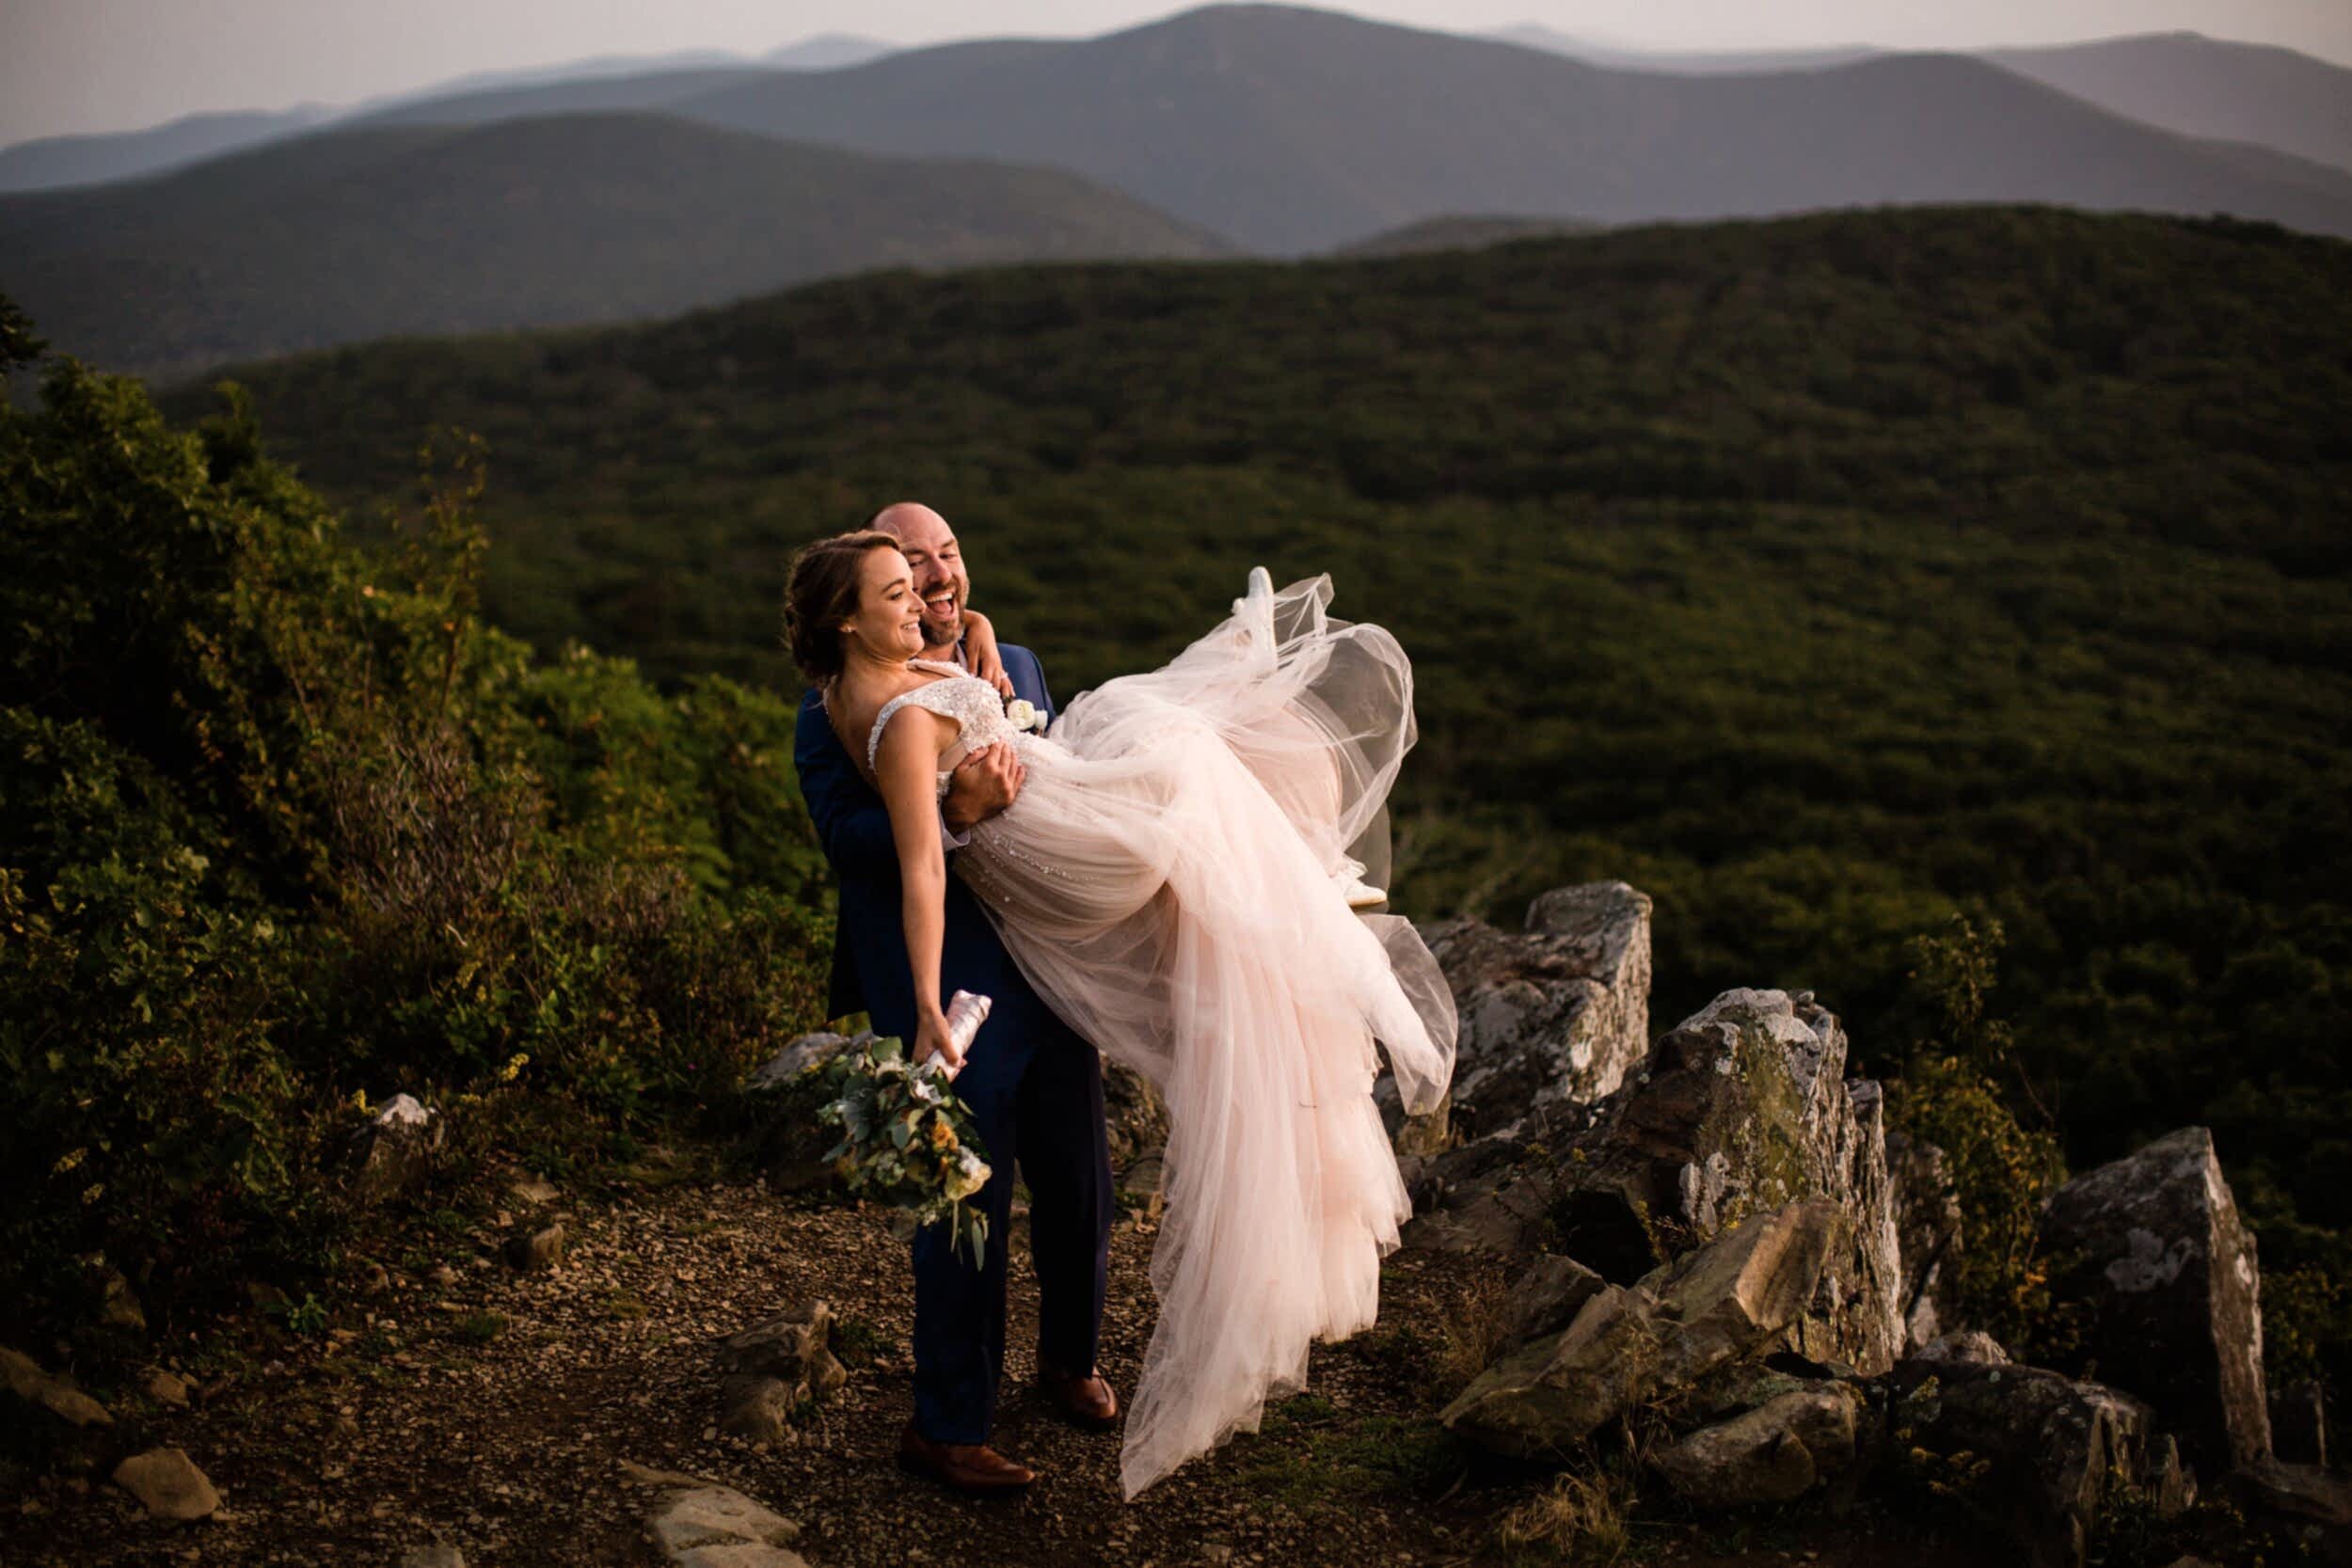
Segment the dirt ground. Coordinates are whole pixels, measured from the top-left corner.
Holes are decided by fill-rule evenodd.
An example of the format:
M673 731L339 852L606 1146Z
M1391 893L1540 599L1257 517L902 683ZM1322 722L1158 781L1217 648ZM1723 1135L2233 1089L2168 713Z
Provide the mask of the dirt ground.
M193 1526L154 1522L104 1479L40 1479L0 1499L0 1561L8 1564L182 1563L395 1564L409 1548L446 1542L472 1567L658 1563L642 1528L648 1496L624 1479L623 1463L698 1475L733 1486L805 1528L798 1547L815 1568L895 1568L903 1563L1174 1568L1191 1564L1552 1562L1607 1558L1506 1541L1501 1522L1546 1488L1544 1478L1473 1465L1431 1419L1448 1374L1445 1329L1491 1281L1455 1259L1404 1251L1389 1260L1380 1325L1346 1344L1317 1349L1308 1393L1277 1407L1264 1427L1123 1504L1117 1489L1118 1435L1085 1434L1052 1418L1027 1392L1035 1307L1021 1226L1013 1227L1012 1323L997 1446L1041 1471L1025 1497L970 1500L900 1475L890 1457L910 1406L912 1291L905 1249L879 1211L778 1199L755 1187L696 1179L574 1206L563 1197L468 1225L446 1213L382 1258L380 1286L331 1318L261 1312L158 1356L199 1389L187 1409L167 1409L122 1389L100 1392L188 1453L220 1490L223 1511ZM1952 1567L2008 1559L1987 1543L1924 1544L1914 1528L1864 1508L1838 1519L1816 1510L1724 1522L1635 1513L1622 1559L1704 1568L1788 1563ZM777 1451L720 1433L712 1341L810 1296L833 1305L850 1381ZM1116 1232L1103 1367L1122 1396L1131 1388L1152 1322L1149 1221L1131 1214ZM554 1217L567 1227L566 1258L552 1273L516 1274L498 1251L514 1227Z

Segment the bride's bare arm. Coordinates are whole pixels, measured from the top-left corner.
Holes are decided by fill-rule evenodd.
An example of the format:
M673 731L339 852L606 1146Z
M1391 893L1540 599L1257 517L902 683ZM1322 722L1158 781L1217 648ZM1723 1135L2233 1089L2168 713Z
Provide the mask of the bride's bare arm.
M878 745L875 761L877 783L887 810L899 862L904 928L917 1014L916 1038L909 1043L912 1060L938 1053L954 1068L961 1058L948 1038L942 1004L940 973L945 922L946 861L940 834L936 785L938 759L959 732L953 722L918 706L907 704L892 718Z

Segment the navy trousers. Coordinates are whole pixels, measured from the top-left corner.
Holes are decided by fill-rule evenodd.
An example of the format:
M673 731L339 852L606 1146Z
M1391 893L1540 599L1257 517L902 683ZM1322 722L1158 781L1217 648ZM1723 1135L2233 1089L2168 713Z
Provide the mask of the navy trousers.
M1016 1168L1029 1189L1031 1250L1039 1294L1038 1357L1068 1371L1084 1372L1095 1364L1115 1199L1105 1141L1101 1068L1096 1051L1065 1029L993 1037L984 1026L954 1085L971 1109L993 1165L992 1179L975 1198L989 1226L983 1262L976 1267L967 1249L953 1246L946 1225L924 1227L912 1243L916 1297L914 1343L916 1427L925 1436L939 1443L982 1443L989 1439L1005 1355L1008 1226Z

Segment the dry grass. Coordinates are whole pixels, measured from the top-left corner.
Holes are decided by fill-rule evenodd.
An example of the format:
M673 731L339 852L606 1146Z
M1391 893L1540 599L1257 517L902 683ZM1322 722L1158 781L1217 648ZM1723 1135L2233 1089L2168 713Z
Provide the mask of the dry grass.
M1518 1547L1534 1547L1565 1560L1597 1564L1613 1562L1625 1554L1629 1539L1627 1515L1632 1501L1632 1486L1622 1475L1599 1471L1561 1474L1550 1487L1506 1515L1497 1530L1503 1544Z
M1498 1269L1481 1268L1454 1297L1443 1323L1442 1339L1434 1365L1435 1393L1439 1400L1450 1400L1490 1365L1502 1344L1507 1290L1505 1279Z

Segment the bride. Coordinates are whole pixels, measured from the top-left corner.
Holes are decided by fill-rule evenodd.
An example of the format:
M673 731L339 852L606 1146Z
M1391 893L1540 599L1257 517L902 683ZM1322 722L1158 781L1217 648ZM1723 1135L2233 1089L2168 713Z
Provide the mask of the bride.
M1150 1270L1160 1307L1125 1427L1120 1480L1127 1497L1259 1420L1267 1397L1303 1388L1311 1341L1343 1338L1375 1321L1380 1260L1410 1209L1372 1092L1382 1043L1408 1111L1434 1109L1452 1074L1454 1005L1434 958L1406 920L1352 911L1353 845L1373 827L1414 736L1409 663L1387 631L1328 618L1327 577L1276 592L1262 569L1228 617L1164 667L1082 693L1041 736L1017 731L988 681L917 657L925 641L909 564L889 534L859 531L817 542L793 560L787 614L796 654L835 671L827 710L885 801L900 863L904 924L918 1013L914 1054L953 1056L939 986L946 869L937 806L952 766L975 747L1009 742L1027 777L1013 805L976 827L955 863L1034 989L1077 1033L1154 1082L1168 1108L1164 1217Z

